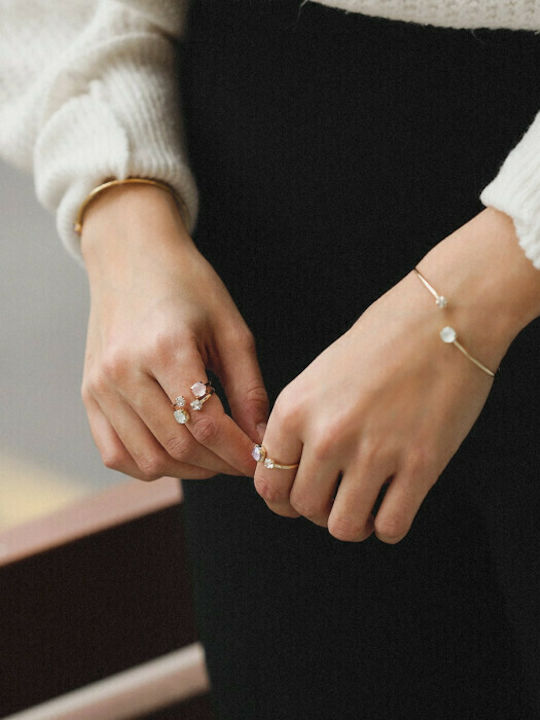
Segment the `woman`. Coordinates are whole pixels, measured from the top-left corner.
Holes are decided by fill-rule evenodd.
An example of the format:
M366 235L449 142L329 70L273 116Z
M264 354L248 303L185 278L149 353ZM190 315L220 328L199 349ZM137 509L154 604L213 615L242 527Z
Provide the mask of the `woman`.
M88 270L91 304L82 392L94 440L107 466L147 481L165 474L181 476L199 625L218 718L535 718L540 712L538 692L538 465L535 402L539 387L533 367L539 345L540 263L539 154L538 7L501 0L487 8L387 3L384 17L375 17L370 2L264 2L155 4L140 2L81 4L82 20L69 8L63 32L74 40L27 84L19 107L3 110L12 143L3 142L3 156L15 162L34 157L38 198L57 213L60 237ZM171 185L186 203L150 184L122 183L102 188L84 208L80 245L72 226L90 190L109 178L150 177ZM24 33L23 3L10 7L14 36ZM10 81L26 61L11 59ZM204 396L200 409L189 405Z

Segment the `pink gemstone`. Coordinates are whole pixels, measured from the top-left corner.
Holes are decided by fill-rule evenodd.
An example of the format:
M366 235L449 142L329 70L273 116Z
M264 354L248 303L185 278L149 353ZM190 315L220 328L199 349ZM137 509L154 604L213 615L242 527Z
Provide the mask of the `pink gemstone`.
M195 382L191 387L191 389L195 397L203 397L206 393L206 386L204 383L200 382Z

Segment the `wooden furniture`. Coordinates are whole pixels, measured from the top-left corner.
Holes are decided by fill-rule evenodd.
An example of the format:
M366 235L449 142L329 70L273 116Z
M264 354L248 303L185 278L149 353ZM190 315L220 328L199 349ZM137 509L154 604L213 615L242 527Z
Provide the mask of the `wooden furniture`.
M184 720L211 720L203 650L197 640L191 596L189 564L184 552L181 483L174 478L163 478L151 484L133 481L108 489L53 514L0 533L0 635L3 641L0 656L0 718L15 716L29 720L84 720L113 720L136 717Z

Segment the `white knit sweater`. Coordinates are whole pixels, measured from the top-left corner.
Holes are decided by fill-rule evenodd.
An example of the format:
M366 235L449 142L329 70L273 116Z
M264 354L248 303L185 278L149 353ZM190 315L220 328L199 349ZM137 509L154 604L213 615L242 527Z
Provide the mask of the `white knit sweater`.
M57 230L64 245L82 265L79 238L72 229L78 208L90 190L108 177L137 176L159 178L173 185L185 200L192 218L189 230L193 231L198 211L198 192L186 158L177 91L178 83L173 73L174 41L182 35L189 0L0 0L0 158L33 174L37 198L44 207L56 214ZM540 30L540 0L302 0L315 1L343 10L426 24L454 27L477 27ZM481 202L506 212L513 218L521 248L536 268L540 269L540 111L480 197Z

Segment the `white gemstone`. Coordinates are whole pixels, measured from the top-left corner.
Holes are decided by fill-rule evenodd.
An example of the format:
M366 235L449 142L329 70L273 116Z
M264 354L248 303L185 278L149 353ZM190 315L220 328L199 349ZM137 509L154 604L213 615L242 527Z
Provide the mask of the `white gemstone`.
M274 462L272 459L268 458L267 457L264 461L264 466L269 469L273 469L274 467Z
M202 400L198 399L191 401L190 406L195 410L201 410L203 405Z
M445 326L440 332L440 336L442 340L446 343L452 343L457 339L457 334L455 330L449 326Z
M206 393L206 386L204 383L200 382L195 382L191 387L191 389L196 398L197 397L203 397Z
M263 449L261 445L255 445L252 451L252 457L259 463L262 459L264 454Z
M183 409L179 409L174 411L174 417L177 422L181 424L185 424L188 421L189 417L188 413L184 410Z
M178 396L175 400L175 404L179 406L180 407L184 407L185 403L185 399L184 396Z
M446 307L448 303L447 299L443 296L438 296L436 300L437 307L438 306L442 308Z

